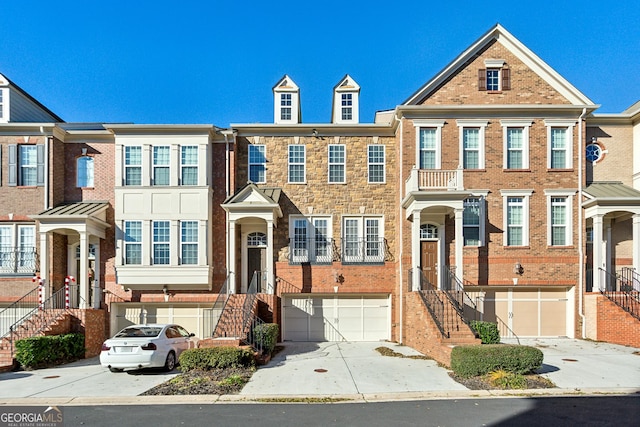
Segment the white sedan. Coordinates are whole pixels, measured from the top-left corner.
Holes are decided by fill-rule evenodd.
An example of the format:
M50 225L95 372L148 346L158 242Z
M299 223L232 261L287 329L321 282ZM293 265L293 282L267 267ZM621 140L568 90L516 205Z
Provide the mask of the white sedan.
M137 369L153 367L162 367L171 372L175 367L181 352L187 349L197 347L198 338L179 325L171 324L148 324L146 325L133 325L125 328L103 343L100 358L101 365L108 368L113 372L118 372L127 369Z

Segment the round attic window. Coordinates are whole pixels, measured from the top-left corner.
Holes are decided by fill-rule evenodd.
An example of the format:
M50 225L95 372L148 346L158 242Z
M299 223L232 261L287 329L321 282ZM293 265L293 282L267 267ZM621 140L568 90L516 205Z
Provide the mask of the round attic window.
M592 144L587 145L585 154L586 156L586 160L594 163L602 159L603 155L603 151L601 146L599 144L595 143L590 143Z

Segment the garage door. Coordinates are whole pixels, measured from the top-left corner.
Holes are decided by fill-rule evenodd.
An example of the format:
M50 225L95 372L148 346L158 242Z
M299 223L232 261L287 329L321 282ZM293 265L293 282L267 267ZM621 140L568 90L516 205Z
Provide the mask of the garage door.
M176 323L186 328L190 332L192 332L201 338L207 318L204 314L203 308L199 305L157 304L123 303L115 303L111 305L112 314L111 335L124 328L133 324L146 323Z
M293 341L376 341L389 339L390 316L389 295L372 296L352 295L316 295L310 296L291 295L283 297L283 340Z
M530 288L524 289L511 288L502 290L487 289L484 298L484 310L483 320L492 321L506 324L518 337L549 337L570 336L567 316L570 312L568 307L570 291L564 288Z

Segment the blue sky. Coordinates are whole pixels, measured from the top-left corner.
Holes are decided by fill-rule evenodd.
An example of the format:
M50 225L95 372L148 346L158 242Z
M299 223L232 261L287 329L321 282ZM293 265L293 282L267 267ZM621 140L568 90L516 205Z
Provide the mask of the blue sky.
M598 112L620 112L640 99L640 7L636 0L503 2L465 1L331 1L146 1L12 1L4 0L0 9L0 71L68 122L199 123L225 127L232 123L273 123L272 86L286 73L301 87L302 118L305 123L326 123L330 121L332 88L347 73L361 85L360 122L372 122L375 111L394 108L498 22L598 105L603 105Z

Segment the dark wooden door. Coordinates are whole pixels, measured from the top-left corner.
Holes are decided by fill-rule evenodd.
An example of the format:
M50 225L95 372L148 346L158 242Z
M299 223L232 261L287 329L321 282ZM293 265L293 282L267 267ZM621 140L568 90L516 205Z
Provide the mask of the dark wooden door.
M435 287L437 287L438 281L437 275L438 275L437 257L438 241L421 241L421 268L426 279Z

